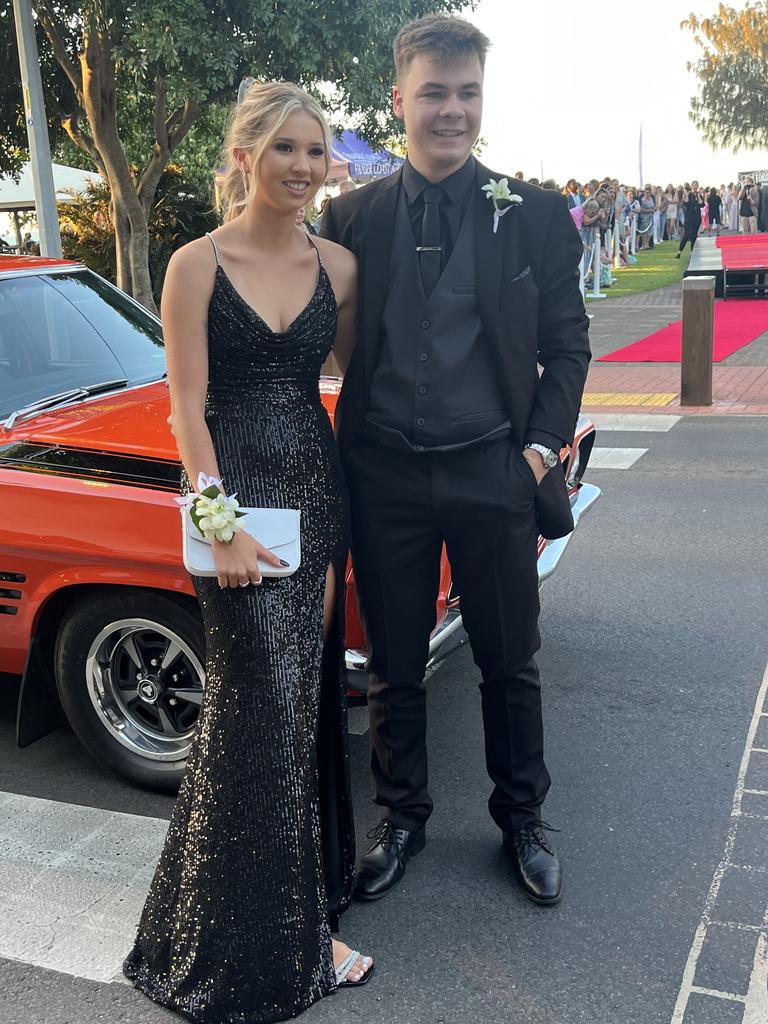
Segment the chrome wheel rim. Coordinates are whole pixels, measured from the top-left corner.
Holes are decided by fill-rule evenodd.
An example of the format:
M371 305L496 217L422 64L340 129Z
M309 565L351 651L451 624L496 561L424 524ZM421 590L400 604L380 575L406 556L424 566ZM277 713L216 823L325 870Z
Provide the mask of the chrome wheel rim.
M89 697L102 725L124 748L146 759L163 762L184 759L188 754L198 717L205 685L205 675L203 665L191 647L172 629L152 620L131 618L112 622L100 631L91 644L86 661L86 682Z

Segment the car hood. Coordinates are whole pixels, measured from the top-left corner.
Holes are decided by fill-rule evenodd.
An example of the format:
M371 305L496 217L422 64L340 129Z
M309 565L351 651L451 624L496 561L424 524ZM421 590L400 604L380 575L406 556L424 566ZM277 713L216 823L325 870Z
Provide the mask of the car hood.
M8 431L0 424L0 450L9 444L24 442L113 452L178 461L178 451L167 420L169 413L169 393L165 382L156 382L77 403L39 414L27 420L21 420ZM320 389L323 403L332 417L341 384L336 378L321 378Z
M167 421L169 410L168 390L164 382L157 382L76 403L36 415L28 420L23 419L7 431L0 422L0 446L16 442L26 442L154 456L164 459L178 459L177 449Z

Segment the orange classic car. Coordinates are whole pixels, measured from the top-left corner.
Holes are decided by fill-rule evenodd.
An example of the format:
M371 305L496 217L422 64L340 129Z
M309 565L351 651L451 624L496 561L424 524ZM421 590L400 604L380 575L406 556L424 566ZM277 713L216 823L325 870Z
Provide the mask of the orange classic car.
M17 714L17 742L24 747L67 720L85 747L101 762L136 784L172 792L183 773L205 686L203 635L194 589L182 563L178 495L180 463L167 420L169 410L160 322L126 295L83 266L59 260L0 256L0 678L22 677ZM596 487L580 482L594 441L594 425L581 416L573 445L561 453L576 523L600 494ZM463 641L459 595L452 588L449 562L444 554L431 652L433 662ZM366 642L355 599L352 566L347 567L346 645L350 692L364 694ZM539 544L539 574L541 582L554 571L571 537ZM324 377L320 384L324 404L332 417L341 381Z

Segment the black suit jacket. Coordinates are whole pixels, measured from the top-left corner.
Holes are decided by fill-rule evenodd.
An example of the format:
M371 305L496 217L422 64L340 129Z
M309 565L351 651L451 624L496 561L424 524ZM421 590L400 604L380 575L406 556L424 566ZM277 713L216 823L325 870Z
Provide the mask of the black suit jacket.
M521 446L539 431L570 441L574 436L590 355L587 318L579 286L579 264L584 249L563 196L511 178L508 188L524 200L501 217L497 232L493 233L493 207L481 186L504 177L477 162L476 203L476 289L482 322L494 354L515 442ZM336 413L337 438L342 454L351 447L366 415L370 386L379 346L401 173L398 169L394 174L331 200L323 213L321 234L355 252L359 262L359 338L345 378ZM544 368L540 377L537 364Z

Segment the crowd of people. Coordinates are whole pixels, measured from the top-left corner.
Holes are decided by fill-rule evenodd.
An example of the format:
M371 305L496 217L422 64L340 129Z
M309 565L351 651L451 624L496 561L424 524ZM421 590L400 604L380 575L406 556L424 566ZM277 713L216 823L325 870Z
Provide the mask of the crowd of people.
M635 251L648 251L665 240L679 243L676 257L680 258L687 245L692 251L699 236L715 236L722 232L752 234L768 230L768 181L756 184L752 177L743 182L702 187L697 180L678 185L668 184L665 188L648 184L640 188L623 184L616 178L591 179L583 184L572 178L562 187L553 179L540 180L532 176L527 181L544 189L562 193L567 199L570 211L584 244L584 275L586 282L591 279L595 240L600 238L603 286L612 283L610 269L615 257L615 235L618 223L620 260L623 267L636 261ZM326 197L322 203L316 220L307 216L305 226L311 234L319 232ZM340 192L352 190L356 187L352 181L344 181ZM519 170L514 177L520 180L527 180Z
M664 188L650 184L637 188L622 184L618 178L593 179L583 184L571 178L563 188L554 179L528 178L528 182L566 195L571 213L584 243L585 276L589 275L596 238L600 239L603 265L613 263L614 253L606 250L607 241L614 242L618 229L620 258L622 266L635 261L635 251L647 251L663 241L678 241L678 259L687 245L692 250L699 235L716 235L724 231L749 234L768 230L768 182L759 185L749 177L743 183L703 187L695 180L676 186L670 183ZM523 172L517 172L516 178L524 180Z

